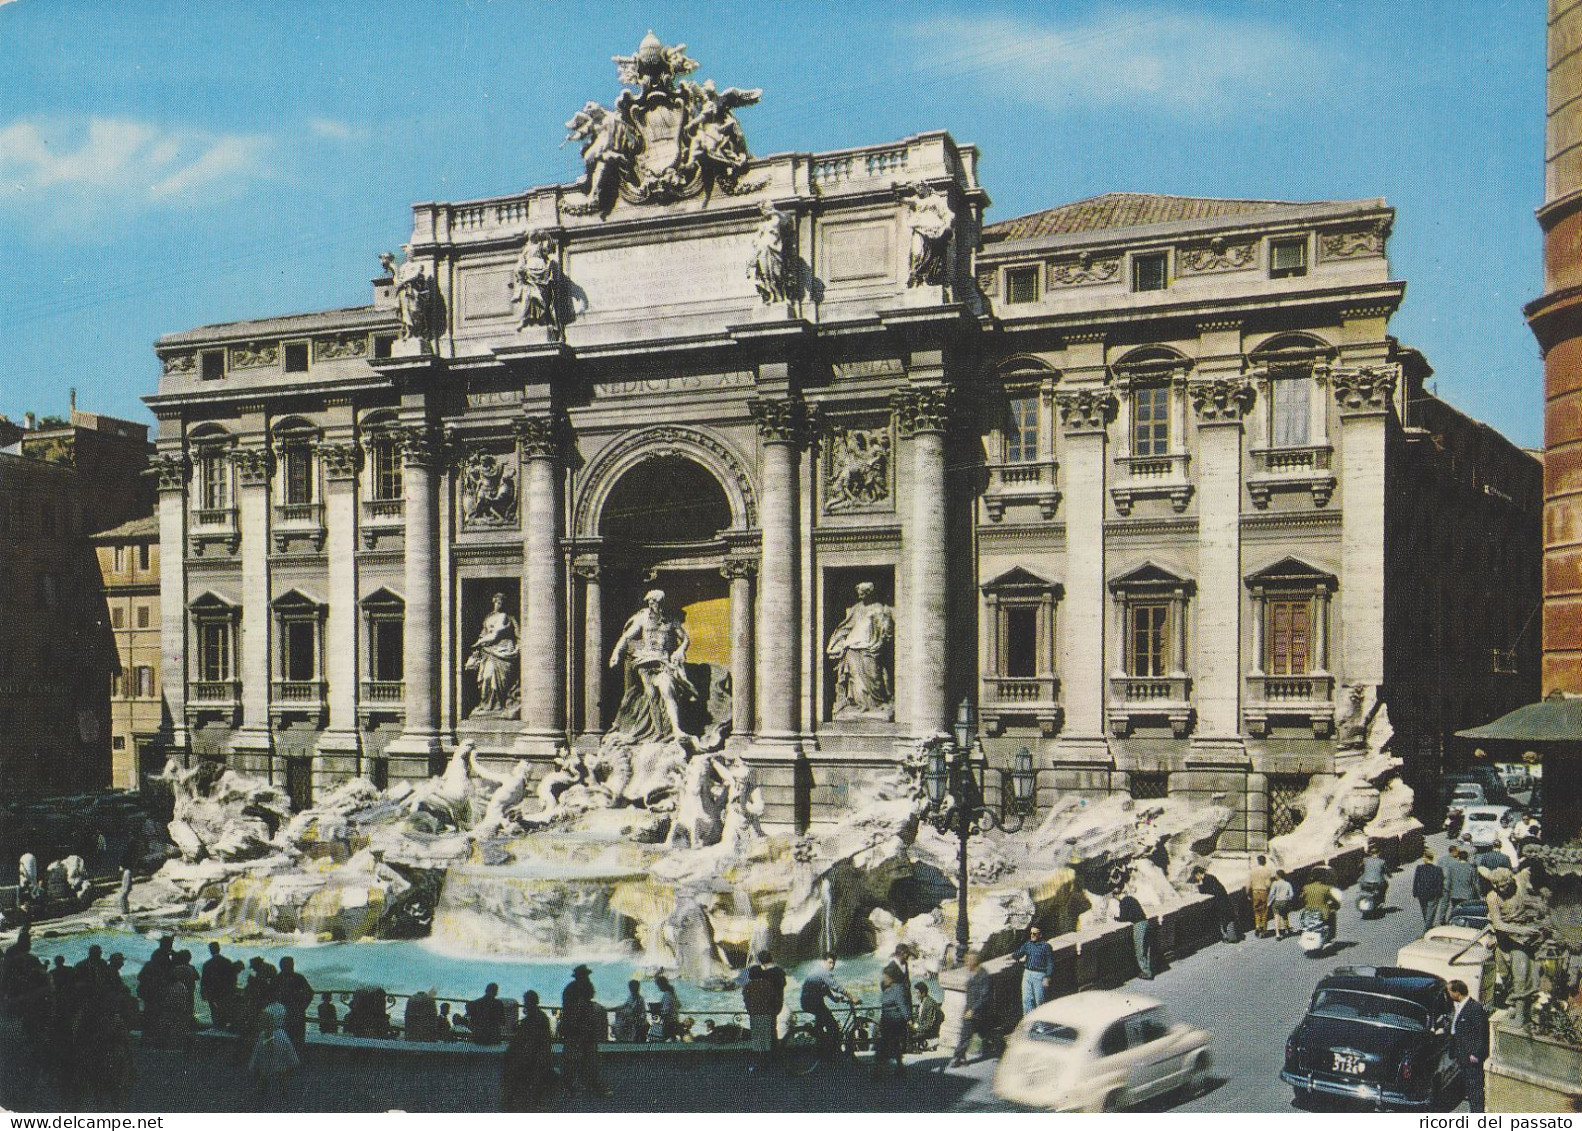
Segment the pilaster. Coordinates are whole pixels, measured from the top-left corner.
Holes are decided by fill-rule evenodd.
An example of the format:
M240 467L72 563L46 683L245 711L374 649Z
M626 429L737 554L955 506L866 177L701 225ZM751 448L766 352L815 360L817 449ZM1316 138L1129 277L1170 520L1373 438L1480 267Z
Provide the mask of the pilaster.
M1339 598L1343 652L1341 669L1348 684L1378 687L1383 681L1385 506L1387 426L1399 373L1396 365L1336 370L1331 374L1331 386L1340 410L1342 489L1344 493Z
M353 441L349 426L328 431L315 450L323 473L328 606L323 654L327 689L328 725L318 740L314 783L315 793L356 774L359 737L356 712L360 650L359 646L356 559L356 479L360 464L360 449Z
M185 528L187 480L192 467L178 440L173 443L162 443L152 465L157 476L159 533L162 550L160 564L161 668L163 689L171 720L170 752L184 754L190 747L185 711L187 683L193 669L188 662L188 639L185 558L186 543Z
M238 675L241 685L242 724L230 742L232 751L240 756L239 769L270 778L269 758L272 747L269 716L271 633L269 548L270 481L273 470L273 458L259 435L254 445L238 447L230 453L236 475L242 563L242 608L238 649Z
M948 699L948 545L946 519L945 435L953 407L950 388L940 387L910 387L894 394L891 401L900 437L910 447L910 508L902 540L907 575L907 615L899 631L903 644L909 683L907 732L918 739L949 728L954 710Z
M581 581L583 616L582 734L596 738L603 732L604 643L603 634L603 602L601 580L602 567L596 557L578 558L573 564L573 573Z
M755 725L753 579L757 571L757 562L744 558L730 558L721 568L721 573L730 583L731 637L731 659L733 690L733 733L738 736L751 735Z
M1105 523L1107 443L1107 428L1118 408L1116 396L1104 387L1056 391L1055 402L1063 434L1067 519L1066 599L1058 619L1062 701L1065 709L1062 745L1075 742L1105 747L1105 695L1108 682L1105 663L1106 613L1110 600L1106 582Z

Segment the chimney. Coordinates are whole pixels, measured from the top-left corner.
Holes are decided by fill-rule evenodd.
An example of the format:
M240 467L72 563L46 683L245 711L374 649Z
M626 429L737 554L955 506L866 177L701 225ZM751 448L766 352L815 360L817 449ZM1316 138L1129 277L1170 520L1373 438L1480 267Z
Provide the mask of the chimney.
M75 387L70 387L69 392L70 411L75 412L77 405L77 391Z

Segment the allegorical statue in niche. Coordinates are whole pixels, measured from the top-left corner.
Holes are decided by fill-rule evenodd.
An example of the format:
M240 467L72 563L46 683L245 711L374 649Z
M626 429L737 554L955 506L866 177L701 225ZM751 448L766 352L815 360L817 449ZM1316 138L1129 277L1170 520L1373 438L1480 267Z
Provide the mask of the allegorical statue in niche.
M826 483L826 509L833 513L860 509L880 504L889 498L890 431L887 427L872 429L845 429L837 431L831 438L829 474Z
M475 450L468 455L459 472L464 526L507 526L517 523L518 505L516 472L509 460L493 453Z
M919 183L907 195L907 224L911 234L908 286L939 285L944 281L946 251L955 217L946 198L925 183Z
M753 236L753 253L748 265L748 276L754 284L762 302L767 304L786 301L789 296L786 245L790 222L787 216L766 202L760 208L762 218Z
M889 672L886 666L887 653L894 637L894 616L891 607L873 599L876 587L868 581L856 585L856 602L847 609L845 617L830 637L826 651L833 663L835 675L835 698L833 713L835 719L871 718L887 720L893 718L894 702Z
M554 238L548 231L536 230L529 233L514 268L509 287L513 300L522 303L518 327L519 331L535 324L547 326L552 339L558 339L561 333L558 270L554 254Z
M686 674L686 652L691 640L682 624L664 610L665 593L655 588L644 595L644 607L629 618L613 649L608 665L613 669L625 661L625 692L614 723L614 731L629 741L673 739L686 733L682 721L683 704L697 700L698 693Z
M410 245L402 245L403 262L397 265L393 253L382 253L380 263L393 279L401 341L415 339L426 342L433 336L430 326L430 312L432 304L432 281L426 273L424 264L412 261Z
M519 625L515 618L505 611L505 595L498 592L492 595L492 611L484 617L480 632L464 665L465 669L476 673L480 701L471 715L504 715L514 707L518 699L516 673L519 661Z

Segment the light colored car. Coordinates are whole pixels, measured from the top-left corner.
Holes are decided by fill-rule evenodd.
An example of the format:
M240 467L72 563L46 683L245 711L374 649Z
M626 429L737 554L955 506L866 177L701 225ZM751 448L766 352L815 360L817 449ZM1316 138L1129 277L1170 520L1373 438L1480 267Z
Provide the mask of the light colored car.
M1505 764L1497 767L1497 772L1507 791L1517 792L1528 790L1531 786L1531 780L1526 767L1520 764Z
M1431 927L1421 938L1399 949L1396 966L1435 975L1447 982L1461 979L1468 987L1469 996L1474 1000L1481 1000L1481 991L1492 957L1491 932L1486 928L1450 926Z
M1460 838L1476 848L1487 849L1500 843L1503 834L1515 820L1515 811L1509 807L1501 805L1478 805L1465 808Z
M1114 1111L1172 1091L1196 1092L1208 1087L1212 1065L1210 1032L1172 1021L1159 1001L1138 995L1111 991L1085 991L1049 1002L1026 1015L1009 1037L995 1077L995 1094L1013 1102L1060 1111Z

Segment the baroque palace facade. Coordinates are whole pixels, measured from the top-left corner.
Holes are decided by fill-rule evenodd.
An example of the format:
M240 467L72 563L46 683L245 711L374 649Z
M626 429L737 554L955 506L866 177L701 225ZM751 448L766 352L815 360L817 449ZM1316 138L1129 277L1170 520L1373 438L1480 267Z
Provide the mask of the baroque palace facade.
M760 93L687 81L696 63L651 39L619 65L626 88L612 110L591 102L567 126L583 143L586 181L484 200L415 206L411 242L364 307L197 328L159 339L164 372L156 396L164 663L175 750L274 776L300 801L358 772L380 781L428 774L462 741L489 758L549 762L567 748L596 748L621 703L623 628L656 588L685 627L692 687L759 771L774 821L814 821L973 701L991 768L1031 754L1043 803L1070 791L1224 798L1251 845L1283 827L1299 786L1344 759L1357 720L1382 696L1426 775L1438 730L1531 697L1516 674L1509 701L1484 703L1491 651L1512 652L1537 593L1538 461L1432 398L1426 361L1387 333L1403 292L1384 256L1393 213L1379 200L1300 204L1113 194L986 227L977 151L937 132L861 149L749 159L737 117ZM1497 567L1512 580L1471 608L1459 596Z

